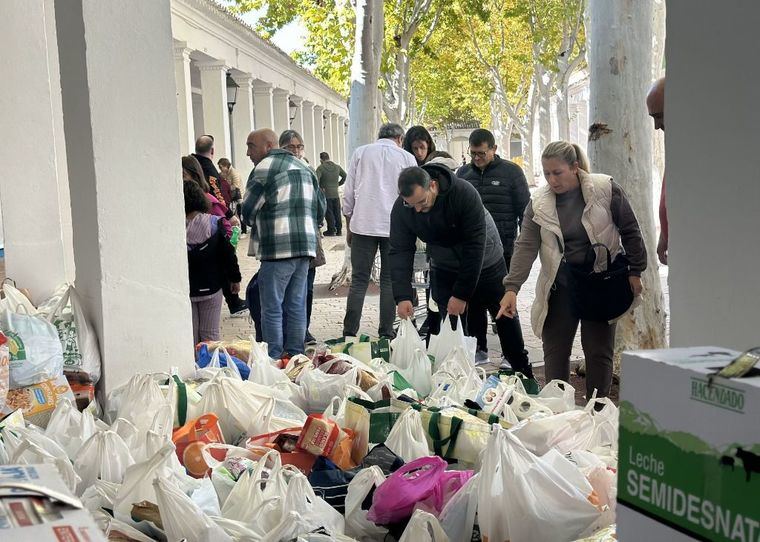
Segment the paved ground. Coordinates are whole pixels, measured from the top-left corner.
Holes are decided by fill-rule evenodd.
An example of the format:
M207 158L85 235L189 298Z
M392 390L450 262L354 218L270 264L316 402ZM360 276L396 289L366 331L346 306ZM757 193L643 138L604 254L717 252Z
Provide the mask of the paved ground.
M332 292L328 289L332 276L342 268L344 254L344 237L324 237L323 242L328 264L318 268L315 281L315 295L310 332L320 341L341 336L342 326L348 288L344 287ZM535 286L539 266L536 262L529 278L518 297L518 308L520 312L525 344L540 381L543 374L541 367L543 358L541 342L533 333L530 326L530 305L534 296ZM372 285L365 301L362 322L360 329L362 333L377 336L379 299L377 285ZM251 333L251 322L249 318L230 318L225 306L222 324L223 339L248 338ZM248 238L241 240L238 250L238 257L243 277L243 287L247 283L260 266L255 258L247 256ZM491 359L498 360L501 355L497 337L489 330L488 340ZM582 359L579 333L574 344L572 361ZM661 278L667 306L667 267L661 267ZM584 387L581 381L571 381L578 391ZM617 395L615 388L613 396Z

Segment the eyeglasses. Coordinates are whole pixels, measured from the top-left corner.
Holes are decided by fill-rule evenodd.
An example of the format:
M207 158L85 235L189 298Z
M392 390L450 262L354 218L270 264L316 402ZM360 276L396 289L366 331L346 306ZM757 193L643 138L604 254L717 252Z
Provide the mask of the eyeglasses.
M489 151L475 151L469 150L469 155L473 158L485 158L487 155Z
M421 201L414 203L412 203L408 202L402 198L402 203L404 207L409 208L415 208L419 206L423 206L427 204L429 197L429 191L425 191L425 196Z

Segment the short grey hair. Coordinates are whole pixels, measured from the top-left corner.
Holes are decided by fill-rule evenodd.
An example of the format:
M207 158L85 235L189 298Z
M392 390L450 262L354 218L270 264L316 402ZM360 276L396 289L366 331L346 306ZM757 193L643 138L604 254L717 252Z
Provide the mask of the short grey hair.
M403 128L398 124L394 123L386 123L380 127L378 135L378 139L390 139L403 138L405 132Z
M279 138L279 146L283 147L289 144L294 137L300 141L300 144L304 144L304 140L301 136L296 130L289 129L282 132Z

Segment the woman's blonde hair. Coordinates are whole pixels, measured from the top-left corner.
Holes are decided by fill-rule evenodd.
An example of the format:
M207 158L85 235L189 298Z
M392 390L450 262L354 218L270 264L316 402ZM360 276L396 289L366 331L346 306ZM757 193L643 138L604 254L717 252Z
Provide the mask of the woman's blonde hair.
M571 166L577 161L578 167L586 172L590 172L590 165L587 157L579 145L562 140L549 143L542 152L541 159L559 159Z

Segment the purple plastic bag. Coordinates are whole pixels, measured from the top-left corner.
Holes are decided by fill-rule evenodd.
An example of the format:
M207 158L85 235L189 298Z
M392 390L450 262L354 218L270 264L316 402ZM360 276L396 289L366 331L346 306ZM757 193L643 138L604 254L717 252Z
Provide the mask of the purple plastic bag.
M474 473L470 471L444 471L448 463L436 455L417 459L405 465L395 472L375 491L372 504L367 516L369 520L377 524L384 525L398 522L409 518L417 506L438 515L445 504Z

